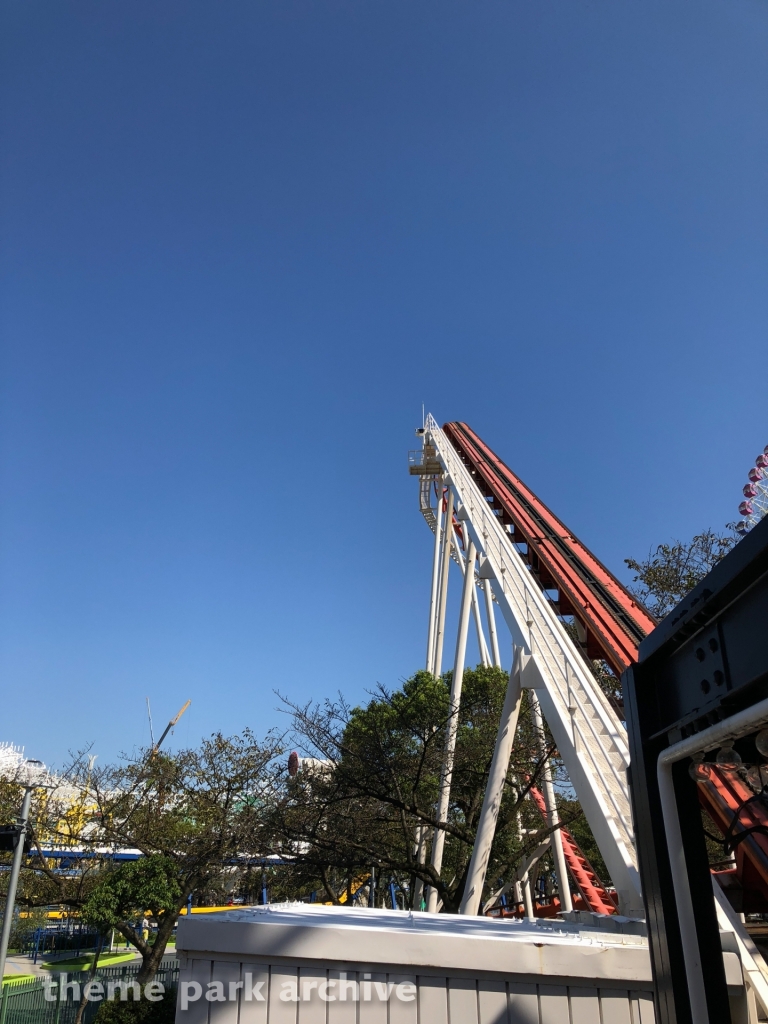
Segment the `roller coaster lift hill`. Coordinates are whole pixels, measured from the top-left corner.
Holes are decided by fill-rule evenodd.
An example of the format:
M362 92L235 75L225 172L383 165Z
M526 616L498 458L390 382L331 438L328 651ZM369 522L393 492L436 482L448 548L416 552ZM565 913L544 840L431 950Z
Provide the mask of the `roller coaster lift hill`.
M423 448L410 454L410 474L419 478L419 508L435 535L426 668L441 674L449 563L458 562L464 579L450 706L458 708L469 618L473 613L483 663L500 665L494 608L498 607L512 637L514 661L460 914L477 915L520 706L519 694L524 687L537 714L543 714L614 883L615 893L602 887L566 829L552 833L552 851L563 917L571 917L578 898L594 914L646 918L654 983L656 1024L724 1024L768 1019L768 968L741 915L768 912L768 575L767 450L750 471L736 546L660 624L466 423L452 422L441 428L430 415L418 433ZM602 660L622 682L624 705L605 694L590 671L593 659ZM702 807L721 835L709 834L722 850L722 862L710 868ZM439 812L441 821L448 806L453 751L448 737ZM557 821L555 799L547 788L532 796L550 825ZM485 642L476 590L484 594L490 644ZM439 872L442 847L436 830L431 863ZM739 962L742 968L731 978L726 964Z

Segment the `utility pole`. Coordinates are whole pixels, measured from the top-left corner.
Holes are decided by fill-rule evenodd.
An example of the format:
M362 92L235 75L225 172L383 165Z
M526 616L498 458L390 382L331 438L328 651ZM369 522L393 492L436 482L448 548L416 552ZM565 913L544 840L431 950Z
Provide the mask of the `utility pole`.
M41 762L29 760L24 763L27 777L24 783L24 794L18 821L18 834L14 851L2 927L0 935L0 985L2 985L15 906L15 898L24 850L32 794L33 790L41 785L41 781L32 778L41 775L46 771Z

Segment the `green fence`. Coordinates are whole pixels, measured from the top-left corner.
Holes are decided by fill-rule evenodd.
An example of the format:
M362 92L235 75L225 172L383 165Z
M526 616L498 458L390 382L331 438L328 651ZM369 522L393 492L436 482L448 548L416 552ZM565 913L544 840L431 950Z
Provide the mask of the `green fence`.
M0 1024L73 1024L77 1012L78 1002L73 996L71 987L64 1001L60 1000L57 986L63 972L52 973L50 979L37 979L13 984L6 983L3 989L3 1000L0 1006ZM103 983L105 987L109 981L130 981L136 977L141 965L139 961L97 969L95 980ZM178 960L170 958L164 958L154 980L161 982L165 988L165 999L174 999L178 980ZM101 1003L93 1001L87 1004L82 1024L91 1024ZM66 982L77 982L82 987L89 979L89 971L66 974ZM46 999L46 989L43 982L49 980L55 983L48 991L56 996L55 1000Z

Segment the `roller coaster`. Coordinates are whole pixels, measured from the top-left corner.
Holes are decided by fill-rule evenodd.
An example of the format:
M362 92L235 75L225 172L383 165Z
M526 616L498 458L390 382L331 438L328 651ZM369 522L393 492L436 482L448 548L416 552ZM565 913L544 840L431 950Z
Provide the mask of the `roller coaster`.
M644 916L627 777L629 759L621 699L616 699L619 676L638 659L638 646L658 623L643 605L467 424L452 421L441 428L431 415L418 431L423 447L409 453L410 473L419 478L420 510L435 535L426 665L430 672L441 674L450 561L460 565L463 578L459 631L453 670L452 710L458 710L469 619L474 614L481 657L499 664L495 609L499 610L513 637L514 664L469 875L462 913L477 914L501 795L514 738L521 688L527 688L542 712L615 885L616 895L606 890L566 830L553 833L552 850L562 910L570 911L576 899L597 914ZM700 804L725 837L739 835L739 842L726 845L724 862L712 870L720 927L736 934L743 963L750 965L758 1002L768 1011L767 969L738 914L768 912L768 811L745 773L734 771L734 764L696 765ZM532 795L546 821L557 824L557 809L546 785ZM442 781L441 821L449 802L452 762L449 734ZM614 693L605 693L592 671L596 661L616 676ZM763 466L750 476L752 507L739 509L745 515L758 515L754 503L763 478ZM485 639L476 592L483 592L490 645ZM441 849L436 829L431 862L439 870ZM715 673L712 686L728 685L725 679Z

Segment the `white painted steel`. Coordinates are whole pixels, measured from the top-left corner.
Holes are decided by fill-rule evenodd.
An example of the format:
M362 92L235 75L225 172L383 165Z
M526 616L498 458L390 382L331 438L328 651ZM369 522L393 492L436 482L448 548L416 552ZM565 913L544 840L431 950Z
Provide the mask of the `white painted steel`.
M753 731L768 721L768 698L734 715L664 749L659 756L657 764L657 776L676 904L682 941L688 989L694 1019L697 1023L708 1024L709 1018L706 1003L703 976L687 868L683 853L682 838L672 774L673 765L684 758L719 747ZM747 979L751 971L762 973L761 963L752 957L747 969ZM743 939L745 933L742 929L742 945L748 954L749 950Z
M474 544L470 542L468 547L458 629L457 641L452 680L447 727L444 759L442 771L437 816L439 822L447 822L456 739L458 728L458 720L466 652L466 646L471 600L471 596L474 591L474 571L476 552ZM432 849L431 863L437 873L441 872L445 835L445 829L435 828ZM428 906L430 912L437 912L438 893L434 888L429 887Z
M478 599L477 592L477 588L473 585L472 592L472 605L473 615L475 623L479 650L481 662L484 667L490 667L491 663L491 659L484 633Z
M435 642L439 580L440 576L440 557L442 534L442 501L440 495L437 502L433 559L430 601L426 669L430 673L434 673L435 655Z
M484 633L477 594L477 590L474 586L471 592L472 610L476 631L479 653L483 666L489 667L491 663L490 656ZM466 572L466 559L459 546L455 542L455 559L461 567L462 577ZM467 551L470 543L467 528L463 526L464 546Z
M563 849L561 832L558 828L551 836L555 867L561 902L561 910L567 913L573 910L568 874ZM559 823L559 815L557 810L550 766L547 760L542 770L542 788L549 826L553 827ZM542 716L539 701L535 691L531 691L530 695L531 711L535 730L539 740L539 748L542 755L546 754Z
M493 663L495 667L501 667L501 660L496 627L495 616L491 586L489 580L485 579L482 584L486 605L486 613L488 622L493 658Z
M465 887L460 914L473 916L478 913L499 811L518 720L521 700L521 653L518 649L514 657L499 724L494 752Z
M762 1010L763 1019L768 1013L768 965L749 934L739 916L734 910L716 879L712 877L712 883L715 896L718 923L721 931L732 931L735 937L744 974L748 989L751 988Z
M521 880L525 878L530 879L530 873L537 863L550 847L551 843L549 837L542 841L529 856L517 866L512 880L506 883L491 896L483 907L483 913L490 909L500 897L512 889L518 897L518 889L521 885ZM526 903L526 912L529 919L534 919L533 909L531 901L529 910ZM523 902L522 898L518 898L517 902ZM530 903L530 891L528 898Z
M423 864L426 852L428 830L426 825L418 825L416 828L416 840L414 846L414 856L417 862ZM421 878L415 878L413 894L413 904L415 908L420 909L424 888L424 884Z
M437 632L435 642L436 648L433 672L435 676L440 676L442 672L442 659L444 643L445 623L453 530L452 522L453 518L454 498L453 490L449 490L443 528L442 547L442 559L439 589L437 624Z
M524 674L523 685L536 689L548 724L618 892L621 912L640 917L643 912L626 775L629 753L624 730L609 703L497 517L432 415L427 419L427 431L456 496L465 509L470 536L491 567L493 593L516 643L531 655Z

